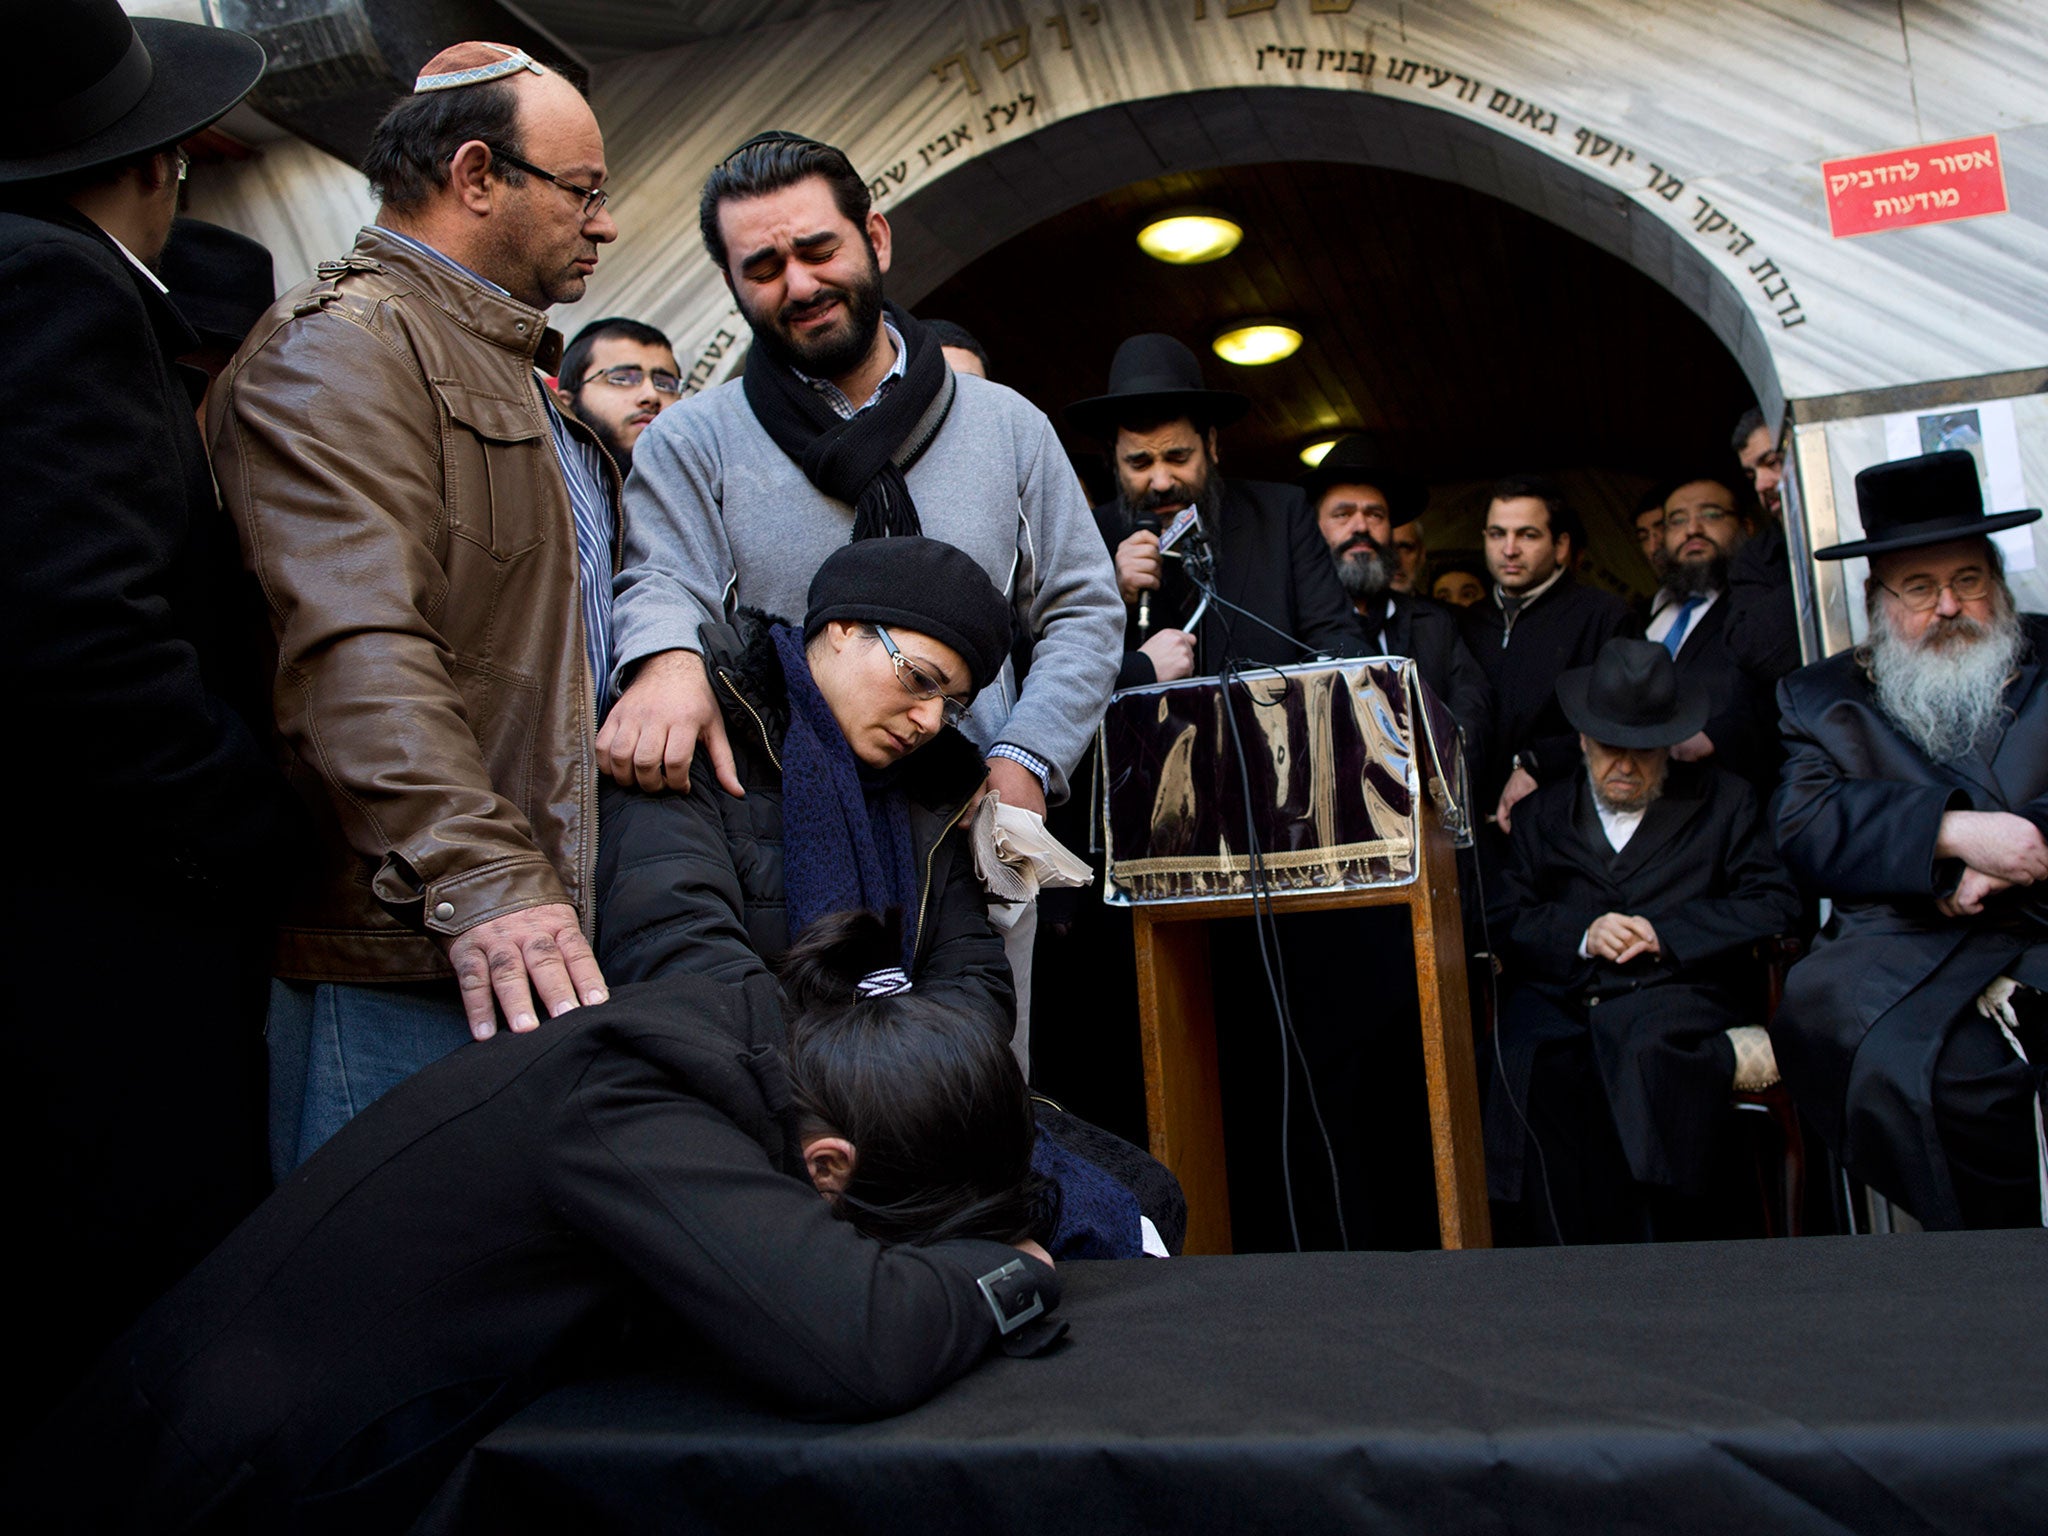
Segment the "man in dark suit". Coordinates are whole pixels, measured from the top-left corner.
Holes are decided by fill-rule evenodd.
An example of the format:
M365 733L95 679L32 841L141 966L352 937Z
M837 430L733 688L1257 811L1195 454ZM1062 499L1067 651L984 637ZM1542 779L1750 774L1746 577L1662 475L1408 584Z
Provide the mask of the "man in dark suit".
M1766 423L1761 410L1750 409L1736 423L1731 444L1764 512L1752 538L1731 559L1728 581L1728 641L1739 664L1760 688L1773 692L1778 681L1801 664L1801 648L1783 520L1782 490L1785 457L1778 434Z
M1701 731L1672 747L1672 757L1682 762L1711 759L1719 766L1749 780L1764 795L1773 787L1778 759L1774 736L1775 713L1739 663L1730 645L1729 570L1749 538L1750 527L1735 489L1713 475L1693 475L1668 486L1660 498L1663 582L1652 603L1645 637L1660 644L1675 657L1681 681L1697 685L1708 700L1709 716Z
M2042 1220L2039 1070L2048 1057L2048 910L2035 888L2048 878L2048 688L2042 685L2048 618L2016 612L1991 533L2038 520L2038 509L1985 515L1973 457L1957 450L1867 468L1855 480L1864 538L1816 552L1821 560L1868 556L1868 639L1857 648L1791 674L1778 688L1787 761L1775 812L1779 845L1793 872L1834 907L1809 957L1793 968L1772 1034L1792 1092L1850 1172L1935 1228L2035 1225Z
M1413 658L1425 683L1450 712L1462 732L1469 775L1475 777L1483 761L1492 698L1485 676L1460 636L1454 612L1430 599L1397 591L1394 531L1418 520L1427 507L1428 493L1422 480L1398 466L1368 434L1351 434L1334 444L1321 462L1300 480L1333 561L1339 581L1351 601L1373 653Z
M1206 389L1194 353L1169 335L1145 334L1126 339L1112 360L1108 393L1069 405L1067 421L1108 444L1119 494L1093 512L1115 559L1119 588L1131 611L1120 687L1218 672L1226 660L1271 664L1297 663L1321 655L1365 655L1367 648L1299 488L1222 478L1218 430L1245 415L1251 402L1238 393ZM1206 603L1187 563L1207 551L1213 562L1214 600ZM1194 506L1201 526L1176 528L1176 514ZM1184 627L1199 610L1202 615L1192 635Z
M259 77L264 54L252 40L220 29L126 15L114 0L12 12L0 124L0 419L7 423L5 687L23 735L2 771L17 878L7 882L4 926L22 963L8 985L0 1095L0 1159L12 1174L9 1230L34 1324L15 1348L7 1416L31 1410L148 1300L199 1259L262 1194L262 990L287 803L263 742L254 614L192 412L205 377L172 361L199 345L151 268L172 229L184 163L178 144L227 111Z
M1535 475L1504 479L1492 489L1484 530L1484 551L1495 588L1489 598L1461 611L1461 631L1493 690L1494 707L1486 768L1476 789L1478 805L1489 808L1503 833L1510 830L1513 806L1537 786L1574 773L1578 751L1574 734L1556 702L1556 683L1565 670L1590 664L1602 645L1627 627L1627 609L1615 595L1575 583L1568 569L1581 541L1576 516L1555 484Z
M1491 920L1505 970L1499 1044L1505 1069L1493 1082L1487 1116L1489 1192L1503 1204L1497 1230L1504 1240L1612 1241L1636 1236L1726 1236L1703 1203L1713 1181L1740 1046L1760 1052L1758 993L1744 996L1742 959L1756 941L1790 928L1798 916L1798 893L1778 861L1754 797L1745 782L1705 762L1677 763L1671 749L1701 729L1710 707L1702 689L1682 681L1667 651L1652 642L1619 638L1607 642L1592 666L1566 672L1557 685L1562 710L1579 732L1583 769L1545 784L1519 808Z

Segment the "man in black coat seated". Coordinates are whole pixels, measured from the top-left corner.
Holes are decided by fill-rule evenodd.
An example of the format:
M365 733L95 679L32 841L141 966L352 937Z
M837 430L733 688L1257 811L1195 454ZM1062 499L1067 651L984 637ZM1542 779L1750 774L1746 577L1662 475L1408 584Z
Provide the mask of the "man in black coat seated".
M1751 528L1735 489L1716 475L1692 475L1668 485L1660 498L1663 582L1654 598L1644 636L1674 654L1681 683L1696 684L1708 700L1709 714L1702 730L1672 747L1672 757L1681 762L1707 760L1750 781L1765 796L1774 787L1778 760L1774 706L1740 664L1732 645L1733 608L1729 583L1731 563L1747 546Z
M1484 674L1460 636L1455 613L1429 598L1398 592L1391 586L1397 569L1393 531L1419 520L1427 506L1428 490L1420 479L1393 463L1370 435L1352 434L1340 439L1300 482L1334 562L1339 582L1352 602L1372 653L1413 658L1424 682L1450 712L1460 728L1469 776L1475 780L1483 763L1492 697Z
M1775 811L1779 848L1801 881L1833 901L1832 915L1807 958L1793 968L1772 1034L1793 1095L1851 1172L1934 1228L2037 1225L2042 1219L2039 1073L2048 1056L2048 911L2034 887L2048 877L2048 687L2042 682L2048 619L2016 612L1991 533L2039 519L2038 509L1985 516L1975 463L1967 452L1943 452L1866 469L1855 480L1865 538L1816 552L1821 560L1868 556L1866 643L1785 678L1778 693L1788 759Z
M1743 992L1754 971L1740 963L1756 941L1790 928L1798 916L1798 893L1777 860L1754 797L1745 782L1707 763L1675 763L1670 749L1701 729L1709 705L1701 689L1682 683L1667 651L1652 642L1619 638L1606 643L1593 666L1567 672L1559 681L1560 706L1579 731L1584 769L1546 784L1520 806L1491 921L1505 970L1499 1041L1504 1069L1493 1081L1487 1111L1489 1184L1504 1241L1610 1241L1642 1236L1721 1236L1707 1205L1737 1066L1737 1028L1755 1049L1762 988Z
M869 914L834 914L812 926L776 978L761 973L739 987L687 975L629 987L538 1030L466 1045L403 1083L351 1121L140 1322L38 1433L11 1448L0 1486L0 1517L11 1530L401 1531L467 1447L550 1385L608 1362L720 1373L802 1418L867 1419L907 1409L973 1367L999 1338L1008 1353L1032 1353L1056 1339L1057 1278L1035 1236L1048 1216L1043 1182L1030 1172L1033 1109L1014 1058L999 1037L901 984L895 931Z
M126 15L114 0L11 9L0 117L0 414L6 425L3 681L20 736L0 769L13 868L0 909L14 953L0 1063L0 1158L13 1179L8 1228L30 1326L17 1337L1 1428L55 1389L250 1210L264 1192L262 1023L272 914L293 848L289 797L269 755L254 603L193 417L204 376L173 361L200 344L151 269L171 232L183 167L178 144L229 110L259 77L264 53L250 38L216 28Z
M1111 362L1108 393L1071 404L1065 413L1070 424L1108 444L1119 494L1093 512L1115 559L1119 589L1131 609L1119 688L1220 672L1225 660L1272 664L1367 654L1366 642L1333 570L1302 494L1296 487L1222 478L1218 430L1245 415L1251 403L1241 394L1205 388L1195 354L1172 336L1145 334L1126 339ZM1216 600L1208 603L1194 634L1184 629L1204 598L1186 563L1206 554L1212 561ZM1200 527L1176 528L1176 516L1192 504Z
M1492 687L1494 708L1486 768L1475 788L1477 802L1506 833L1514 805L1541 784L1572 776L1579 760L1576 739L1556 700L1557 679L1568 669L1590 665L1603 644L1627 628L1627 607L1613 594L1577 584L1568 570L1582 539L1575 514L1555 484L1539 476L1516 476L1493 487L1484 528L1484 552L1494 585L1490 596L1460 613L1461 633Z

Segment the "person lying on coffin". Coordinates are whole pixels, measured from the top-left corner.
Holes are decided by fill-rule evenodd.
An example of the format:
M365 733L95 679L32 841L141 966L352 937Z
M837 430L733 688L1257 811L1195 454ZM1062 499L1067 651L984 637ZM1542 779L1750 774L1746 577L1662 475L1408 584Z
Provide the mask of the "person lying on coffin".
M140 1320L41 1428L13 1450L0 1485L0 1521L14 1530L401 1530L471 1444L553 1384L617 1364L707 1374L802 1418L867 1419L907 1409L974 1367L996 1342L1009 1354L1036 1354L1058 1338L1059 1280L1036 1237L1051 1228L1057 1197L1031 1167L1035 1128L1029 1094L1008 1044L925 994L873 979L899 961L898 934L871 913L818 916L772 975L733 985L685 974L626 988L549 1026L455 1051L365 1108Z
M853 909L902 913L899 967L925 995L980 1017L1006 1041L1015 1028L1012 984L1002 942L991 927L968 836L971 806L988 773L983 753L954 726L978 691L1001 672L1012 637L1010 606L971 557L943 541L910 535L853 542L828 556L811 583L802 627L750 610L700 631L703 659L722 710L744 796L733 797L705 770L660 795L608 786L600 810L598 953L607 976L620 983L689 971L732 982L763 973L824 914Z

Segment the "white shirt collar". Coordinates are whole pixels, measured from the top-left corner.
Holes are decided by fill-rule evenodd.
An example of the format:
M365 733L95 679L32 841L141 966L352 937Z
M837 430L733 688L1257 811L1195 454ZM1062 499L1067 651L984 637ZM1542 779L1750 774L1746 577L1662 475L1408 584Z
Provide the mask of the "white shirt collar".
M165 283L143 262L116 237L106 231L102 230L122 254L159 292L168 296L169 291Z

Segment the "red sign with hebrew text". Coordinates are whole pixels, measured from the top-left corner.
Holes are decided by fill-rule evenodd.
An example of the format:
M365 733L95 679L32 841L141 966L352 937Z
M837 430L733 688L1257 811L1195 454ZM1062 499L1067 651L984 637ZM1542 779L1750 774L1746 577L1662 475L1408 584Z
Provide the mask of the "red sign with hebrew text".
M1988 135L1825 162L1822 166L1832 234L1838 238L2006 212L2008 205L1997 136Z

